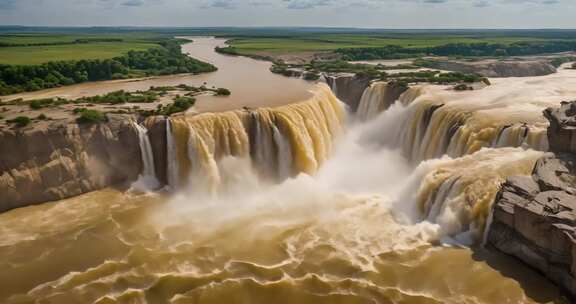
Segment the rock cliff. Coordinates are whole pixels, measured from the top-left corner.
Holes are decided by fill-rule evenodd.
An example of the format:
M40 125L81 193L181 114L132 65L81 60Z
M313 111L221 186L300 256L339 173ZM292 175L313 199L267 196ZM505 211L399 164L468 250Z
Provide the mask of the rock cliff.
M145 121L145 125L148 130L148 135L150 139L154 161L156 176L159 182L163 185L167 185L167 118L163 116L154 116L149 118Z
M548 132L552 151L538 161L531 177L513 177L508 179L497 196L493 209L493 218L486 240L488 246L522 260L528 265L537 269L573 296L576 296L576 156L574 146L576 111L576 102L571 103L563 103L559 109L547 109L544 114L551 122Z
M133 125L131 117L124 115L116 115L110 114L108 123L82 125L66 120L53 122L43 125L33 125L19 129L8 129L0 130L0 212L19 207L61 199L110 186L126 184L137 179L142 169L142 162L138 134Z
M564 152L576 154L576 102L563 102L559 108L550 108L544 111L544 115L550 122L550 126L548 132L548 137L551 150L557 152Z
M485 77L521 77L542 76L552 74L556 72L556 68L546 60L509 60L505 61L499 60L462 61L452 60L448 61L434 60L426 64L427 67L443 70L466 73L475 73Z
M372 78L365 76L358 76L354 74L342 73L341 74L329 75L325 75L326 82L330 87L335 95L343 102L347 105L352 112L356 112L359 106L360 101L365 90L370 85Z

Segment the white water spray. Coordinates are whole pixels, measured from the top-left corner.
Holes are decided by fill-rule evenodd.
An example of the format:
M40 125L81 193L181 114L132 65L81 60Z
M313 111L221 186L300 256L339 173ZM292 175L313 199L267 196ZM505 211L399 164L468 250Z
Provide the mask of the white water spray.
M141 154L143 169L138 179L132 186L133 189L142 190L154 190L158 188L160 184L157 178L155 170L154 157L152 147L148 135L148 130L143 126L135 122L134 123L134 127L138 133L139 139L139 143Z

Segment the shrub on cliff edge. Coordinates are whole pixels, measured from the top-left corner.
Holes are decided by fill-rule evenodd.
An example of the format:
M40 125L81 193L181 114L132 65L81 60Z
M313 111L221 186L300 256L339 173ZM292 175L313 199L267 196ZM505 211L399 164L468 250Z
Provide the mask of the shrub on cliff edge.
M12 123L16 125L18 127L23 127L28 125L31 121L31 120L29 117L25 116L19 116L15 118L7 121L8 123Z
M100 123L108 121L108 120L105 114L96 110L88 109L75 109L75 112L80 113L80 116L76 121L81 124L92 123Z

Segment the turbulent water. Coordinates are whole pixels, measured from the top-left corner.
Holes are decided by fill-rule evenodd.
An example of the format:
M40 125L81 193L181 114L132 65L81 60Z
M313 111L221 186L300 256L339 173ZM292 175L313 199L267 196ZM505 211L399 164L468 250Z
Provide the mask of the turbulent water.
M157 176L155 171L154 158L152 148L148 134L148 130L143 126L135 122L133 127L138 131L140 150L141 150L142 166L143 166L142 173L139 177L137 181L133 184L133 188L137 190L155 189L159 187L160 183L157 179Z
M175 116L166 121L167 187L161 191L145 192L159 187L147 128L134 123L139 135L144 171L127 193L108 189L57 202L0 213L0 303L433 303L562 303L558 291L540 276L514 261L484 251L480 246L490 219L490 208L501 182L508 176L530 174L536 160L547 150L546 122L541 113L544 108L576 97L576 70L566 70L544 77L495 79L490 87L458 93L443 86L413 86L395 102L386 97L389 89L387 83L375 82L364 92L357 113L351 115L324 84L309 92L310 84L268 73L269 63L215 54L212 48L224 41L210 38L196 38L194 43L183 47L195 56L219 65L220 72L201 76L177 76L126 83L89 84L34 93L38 96L81 96L119 89L144 89L152 85L205 82L231 88L234 98L228 102L212 97L199 100L198 112L246 108L242 110Z
M169 151L176 151L173 157L176 164L169 166L168 175L175 176L172 186L178 188L183 185L192 184L201 189L215 189L224 182L218 166L220 160L229 156L252 159L255 167L261 176L274 180L281 180L302 173L314 174L328 158L332 150L333 142L342 132L345 110L326 85L318 86L315 96L309 100L276 108L261 108L252 111L240 110L221 113L207 113L191 116L182 116L170 120L170 131L168 135L170 144ZM188 178L194 179L191 183Z
M425 160L437 158L446 155L453 157L458 157L476 152L483 148L520 147L544 151L548 150L546 131L548 124L542 113L545 108L558 105L562 101L573 100L576 96L576 70L561 68L558 73L540 77L510 78L491 79L492 85L478 90L461 92L452 90L448 87L428 85L414 86L401 96L399 101L406 106L407 114L398 123L402 126L394 138L386 138L386 141L394 146L402 147L404 154L415 163ZM361 120L370 120L389 106L382 97L388 89L387 84L375 82L365 92L357 112Z
M14 210L0 215L0 283L0 303L418 303L542 303L558 301L557 290L536 274L512 261L460 246L481 239L490 204L504 176L529 173L534 162L542 153L521 148L485 148L461 158L446 157L415 164L395 142L402 137L403 122L411 116L417 101L395 104L369 122L349 125L343 106L325 86L319 86L310 100L281 107L177 117L168 122L168 171L171 192L138 195L105 190L58 202ZM424 95L407 92L404 98Z

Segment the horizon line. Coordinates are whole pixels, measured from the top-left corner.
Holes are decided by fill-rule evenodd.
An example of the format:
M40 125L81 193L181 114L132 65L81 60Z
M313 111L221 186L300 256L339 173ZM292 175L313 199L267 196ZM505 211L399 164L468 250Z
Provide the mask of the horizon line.
M308 29L347 30L432 30L492 30L496 31L507 30L516 30L520 31L527 30L576 30L576 28L546 27L505 28L485 27L427 27L416 27L412 28L408 27L397 27L399 28L391 27L387 28L383 27L353 27L331 26L293 26L275 25L271 26L259 25L218 26L179 26L157 25L30 25L0 24L0 28L85 28L107 28L162 29Z

